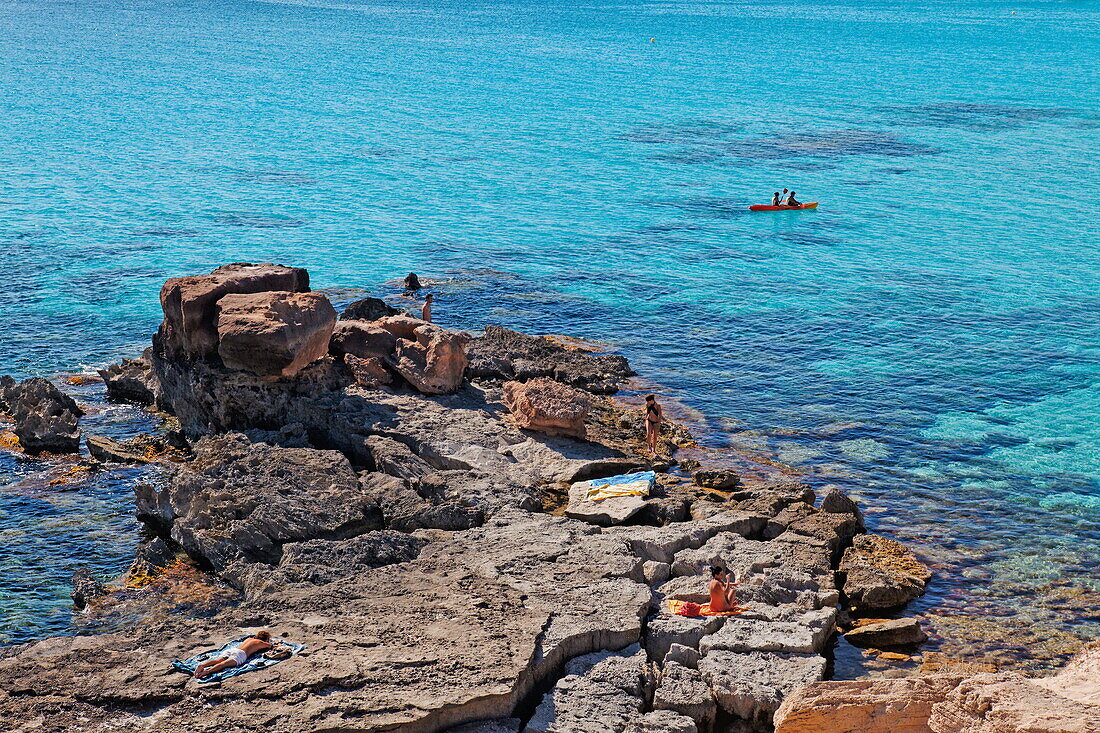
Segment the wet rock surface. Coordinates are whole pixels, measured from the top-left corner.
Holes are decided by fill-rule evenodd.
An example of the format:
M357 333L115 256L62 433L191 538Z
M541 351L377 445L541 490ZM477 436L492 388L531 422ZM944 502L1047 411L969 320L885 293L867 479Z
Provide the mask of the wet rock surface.
M844 578L843 590L854 610L885 609L900 607L922 594L931 576L931 571L911 552L894 540L871 534L856 536L851 548L846 551L839 569Z
M886 620L876 623L862 625L846 633L844 638L855 646L881 648L888 647L907 646L919 644L927 639L927 635L923 631L918 620L913 618Z
M836 496L818 510L812 489L795 481L741 488L726 474L714 481L732 491L728 497L666 473L628 525L607 526L547 512L547 497L567 494L571 483L638 470L636 413L594 396L586 439L518 429L501 384L548 378L588 393L613 392L631 372L625 360L494 327L475 341L401 314L342 321L320 357L287 372L261 374L243 363L256 355L218 356L230 332L218 333L219 315L238 302L271 302L280 292L312 297L304 271L269 265L235 265L164 286L165 319L149 357L159 404L173 412L191 440L192 457L135 490L136 510L154 538L142 544L132 572L153 576L185 559L230 592L226 600L193 614L168 614L118 633L54 639L0 652L0 719L26 721L42 730L267 730L277 733L309 731L656 731L767 730L777 709L803 685L822 678L840 597L834 578L840 552L861 537L859 510ZM305 655L207 687L170 670L168 662L263 628L309 646ZM709 566L718 564L737 574L739 615L689 618L669 614L669 599L705 601ZM383 387L362 376L350 359L381 359L394 381ZM78 579L83 599L95 590Z
M30 454L46 452L55 453L70 453L79 450L80 438L79 418L85 413L71 397L63 393L49 380L36 377L18 383L8 377L1 387L0 401L16 422L13 431L24 451Z
M98 370L98 374L104 381L109 399L118 402L125 402L144 406L153 405L156 400L156 380L147 356L140 359L123 359L120 363L111 365L104 369Z
M388 316L397 315L403 311L391 306L380 298L367 297L350 303L340 314L340 321L374 321Z

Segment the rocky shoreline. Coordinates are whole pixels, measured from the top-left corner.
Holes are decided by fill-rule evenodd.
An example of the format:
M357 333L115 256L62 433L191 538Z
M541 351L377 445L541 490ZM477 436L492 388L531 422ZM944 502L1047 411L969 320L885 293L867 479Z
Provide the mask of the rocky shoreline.
M888 538L867 533L858 506L837 489L820 496L796 481L748 482L727 469L676 465L673 452L691 439L682 427L666 422L659 458L642 458L642 413L608 399L633 373L625 359L490 325L481 336L445 330L367 298L338 313L299 268L238 263L165 283L161 296L165 319L146 354L101 371L110 397L167 411L179 425L162 439L139 438L122 443L85 435L90 454L99 461L164 461L164 475L135 489L135 511L149 532L126 582L139 603L142 584L181 582L180 562L193 569L215 598L193 613L155 616L131 629L93 636L55 638L0 651L0 715L26 730L517 731L661 731L996 730L989 713L1008 714L973 691L1032 684L1021 678L954 675L883 681L857 689L826 681L831 639L840 629L858 646L913 649L924 637L916 620L873 618L900 608L924 591L931 573L911 552ZM10 413L19 444L28 452L78 449L80 407L46 380L0 381L0 412ZM262 627L308 646L306 653L268 669L205 686L172 671L168 663ZM740 616L691 618L669 614L667 599L705 601L706 571L714 563L740 574ZM656 474L652 495L590 501L568 488L578 482L646 470ZM74 600L94 613L116 594L84 575L74 585ZM1034 730L1096 730L1094 688L1073 698L1082 727ZM1084 680L1097 663L1087 652L1071 671ZM863 726L844 728L858 707Z

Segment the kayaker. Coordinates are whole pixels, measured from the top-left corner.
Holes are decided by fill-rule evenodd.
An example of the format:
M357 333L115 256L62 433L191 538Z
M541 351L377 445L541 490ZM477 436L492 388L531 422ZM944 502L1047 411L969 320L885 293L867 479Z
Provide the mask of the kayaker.
M786 200L786 205L792 207L797 207L802 205L795 198L795 192L792 190Z
M780 195L779 192L775 192L772 199L771 204L773 206L777 206L781 205Z
M788 189L784 188L780 196L780 200L778 205L782 205L786 204L786 200L788 196Z

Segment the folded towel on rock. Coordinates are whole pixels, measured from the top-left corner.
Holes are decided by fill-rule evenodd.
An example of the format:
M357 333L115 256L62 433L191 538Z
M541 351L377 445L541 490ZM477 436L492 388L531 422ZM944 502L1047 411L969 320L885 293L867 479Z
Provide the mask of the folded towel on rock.
M265 653L257 654L246 660L244 664L214 674L197 681L201 684L220 681L237 675L256 670L266 668L297 655L306 648L304 644L299 644L280 639L274 639L274 652L283 649L289 650L289 656L279 659L268 658ZM249 634L229 642L219 648L207 650L194 655L184 660L173 660L172 665L175 670L193 676L198 666L203 662L220 657L227 656L228 650L237 648L240 643L251 637Z

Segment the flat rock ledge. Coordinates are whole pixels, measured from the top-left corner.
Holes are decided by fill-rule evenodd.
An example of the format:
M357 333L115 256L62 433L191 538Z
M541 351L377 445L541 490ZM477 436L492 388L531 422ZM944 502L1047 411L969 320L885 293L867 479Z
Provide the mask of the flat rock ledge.
M624 358L562 348L553 342L493 327L472 343L398 314L371 323L345 319L324 351L317 335L333 328L328 310L284 352L272 352L247 368L217 351L231 331L218 303L314 300L304 269L240 264L169 282L161 293L166 319L147 358L118 368L121 394L175 412L194 452L135 490L135 510L156 539L144 545L134 566L154 574L163 562L142 562L142 556L187 557L235 597L203 615L160 614L118 633L50 639L0 650L0 719L26 731L377 731L558 732L767 730L788 700L822 680L842 594L835 581L839 560L864 529L856 506L840 495L818 509L813 491L796 481L744 489L726 470L620 517L559 517L545 511L547 494L573 482L636 471L640 418L600 398L632 373ZM517 427L500 385L546 377L585 391L602 420L587 435L550 435ZM170 662L261 628L307 645L306 652L286 662L208 686L171 670ZM710 565L723 565L739 576L739 616L690 618L668 614L668 599L704 601ZM345 356L379 360L395 381L381 386L348 371ZM291 320L268 306L241 315L257 315L281 333ZM738 490L717 498L710 484ZM98 595L92 578L80 585Z

